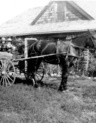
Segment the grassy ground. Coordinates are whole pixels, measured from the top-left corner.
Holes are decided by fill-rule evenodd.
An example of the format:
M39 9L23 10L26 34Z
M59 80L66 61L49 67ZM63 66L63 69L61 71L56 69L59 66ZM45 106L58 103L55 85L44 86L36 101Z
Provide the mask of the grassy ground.
M81 79L76 80L72 79L72 78L68 80L68 90L62 93L58 92L57 90L60 83L60 79L56 78L48 78L44 80L45 85L40 88L36 89L34 89L31 85L27 85L22 83L13 85L12 87L0 87L0 123L96 123L96 81L88 80L89 79L83 80L79 80Z

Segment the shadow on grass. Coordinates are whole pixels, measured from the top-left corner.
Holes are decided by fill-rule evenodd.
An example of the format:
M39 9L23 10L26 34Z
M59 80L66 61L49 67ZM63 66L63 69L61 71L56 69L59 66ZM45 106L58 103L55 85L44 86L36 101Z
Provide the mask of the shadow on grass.
M58 89L58 83L57 85L56 81L54 81L47 83L42 81L38 81L36 86L34 86L31 80L23 80L19 78L16 78L15 84L22 84L26 85L33 86L36 88L40 87L45 88Z
M58 89L58 84L54 81L53 81L50 83L46 83L42 81L38 81L38 86L44 88L42 87L47 88Z

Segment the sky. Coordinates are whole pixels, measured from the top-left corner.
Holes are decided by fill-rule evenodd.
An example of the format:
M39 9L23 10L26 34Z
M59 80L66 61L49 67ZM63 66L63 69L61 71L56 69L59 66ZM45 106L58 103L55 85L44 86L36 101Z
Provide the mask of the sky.
M0 0L0 25L5 22L11 19L17 15L20 14L30 8L39 7L39 6L43 6L47 5L50 0Z
M50 0L0 0L0 25L4 23L9 20L10 20L17 15L20 14L30 8L35 8L36 7L43 6L47 5ZM85 1L89 1L87 0L79 0L79 2L82 1L80 2ZM94 0L92 1L96 1L96 0Z

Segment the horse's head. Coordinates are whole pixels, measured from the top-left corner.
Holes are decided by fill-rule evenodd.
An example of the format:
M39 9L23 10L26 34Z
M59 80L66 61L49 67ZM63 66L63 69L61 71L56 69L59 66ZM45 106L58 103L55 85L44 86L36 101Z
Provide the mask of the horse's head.
M83 34L72 39L72 43L79 48L79 47L82 48L87 48L96 49L96 34L95 33L93 34L92 32L92 34L88 32L84 34Z
M86 40L86 44L89 48L96 49L96 33L91 31L89 34L89 37L87 41Z

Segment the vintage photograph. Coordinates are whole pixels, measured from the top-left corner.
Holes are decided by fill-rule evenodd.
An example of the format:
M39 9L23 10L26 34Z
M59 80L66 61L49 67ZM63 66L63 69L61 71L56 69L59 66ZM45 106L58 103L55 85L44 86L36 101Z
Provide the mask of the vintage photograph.
M0 53L0 123L96 123L96 1L94 0L34 0L0 0Z

